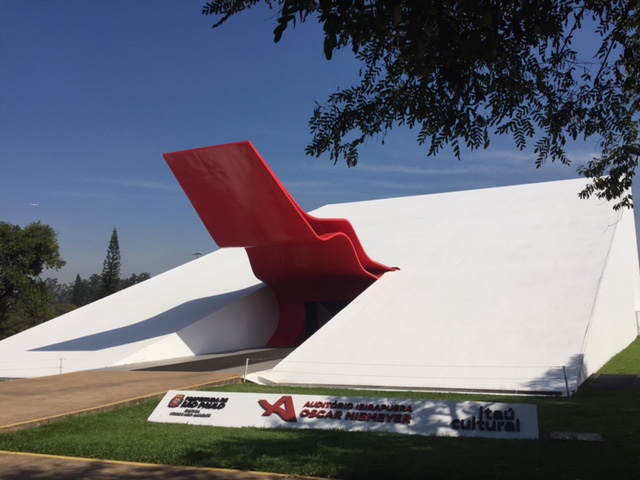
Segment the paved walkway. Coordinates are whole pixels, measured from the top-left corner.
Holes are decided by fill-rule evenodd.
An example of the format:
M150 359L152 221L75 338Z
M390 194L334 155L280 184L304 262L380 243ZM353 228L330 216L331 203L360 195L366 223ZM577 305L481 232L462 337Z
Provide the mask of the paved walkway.
M136 403L153 398L161 398L169 389L188 390L239 380L239 374L216 372L117 371L88 371L46 377L0 382L0 433L41 425L73 415L107 410ZM32 480L93 479L117 480L132 479L226 479L230 480L300 478L274 474L216 469L190 468L71 458L6 452L0 452L0 480Z
M71 479L102 480L178 480L266 480L301 479L306 478L258 472L246 472L234 470L180 467L86 459L4 452L0 452L0 480L67 480Z
M128 371L88 371L53 376L0 382L0 432L20 428L29 427L86 411L102 410L155 397L160 397L172 389L190 389L227 382L236 376L227 373L205 372L150 372Z

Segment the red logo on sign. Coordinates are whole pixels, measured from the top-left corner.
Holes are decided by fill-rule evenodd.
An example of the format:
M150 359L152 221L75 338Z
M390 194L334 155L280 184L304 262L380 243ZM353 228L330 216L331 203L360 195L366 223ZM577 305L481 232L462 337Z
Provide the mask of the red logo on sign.
M185 396L184 394L179 394L175 396L174 396L172 400L169 402L168 407L171 408L175 408L180 406Z
M292 398L291 396L283 396L278 401L273 404L271 404L265 400L259 400L259 404L265 411L262 416L270 416L272 413L277 415L286 422L297 422L295 410Z

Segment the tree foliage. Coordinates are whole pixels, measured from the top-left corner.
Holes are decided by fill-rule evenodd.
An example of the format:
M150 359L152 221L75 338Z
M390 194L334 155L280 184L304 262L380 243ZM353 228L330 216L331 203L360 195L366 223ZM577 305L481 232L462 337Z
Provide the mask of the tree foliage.
M594 139L601 154L577 170L591 181L581 195L617 200L614 209L632 206L631 184L640 153L638 130L640 105L640 17L638 0L601 1L529 0L212 0L203 7L202 13L218 17L214 28L224 24L231 17L260 3L277 10L274 40L278 43L288 26L314 19L324 26L324 55L329 60L336 51L349 46L361 63L360 84L333 93L324 104L317 104L309 124L313 136L306 153L317 157L327 153L334 163L343 160L350 166L358 164L358 150L368 137L383 136L395 126L406 125L417 130L418 144L426 144L428 155L435 155L448 144L459 159L462 146L471 149L488 148L493 134L510 134L520 150L533 143L537 167L548 161L571 163L566 147L571 140ZM581 34L598 40L597 48L585 57L577 44Z
M151 278L151 276L148 272L144 272L140 274L133 274L128 278L122 279L120 285L120 289L125 289L142 282Z
M62 292L54 297L59 304L70 304L79 307L89 304L103 297L103 275L93 274L87 279L83 279L78 275L73 283L60 285L56 291ZM129 278L120 279L116 292L122 290L151 278L150 273L144 272L140 274L133 273Z
M17 318L29 318L32 324L36 324L53 316L51 309L51 291L44 280L39 277L45 269L52 269L57 270L63 267L65 263L60 255L56 232L51 227L38 222L32 223L23 228L19 226L4 222L0 222L0 334L9 330L7 324L13 322Z
M121 264L121 259L119 241L117 231L114 227L110 240L101 275L95 273L84 279L78 274L73 282L66 284L59 284L56 279L47 279L46 284L50 290L55 310L66 310L81 307L111 294L142 282L152 277L147 271L139 274L133 273L127 278L120 278Z
M82 280L78 273L72 287L71 294L70 303L77 306L82 306L86 304L87 293L85 285Z
M103 268L101 276L100 289L100 298L105 297L114 293L120 290L120 280L121 262L118 236L116 228L114 228L110 240L106 257L103 263Z
M40 275L47 269L58 270L66 264L60 255L56 234L51 227L37 223L33 223L24 228L0 221L0 339L10 336L37 325L56 316L64 314L97 300L108 294L124 289L151 278L150 273L133 274L125 279L120 279L120 252L116 228L113 232L104 264L102 275L93 274L86 280L77 275L74 283L62 284L55 278L40 279Z

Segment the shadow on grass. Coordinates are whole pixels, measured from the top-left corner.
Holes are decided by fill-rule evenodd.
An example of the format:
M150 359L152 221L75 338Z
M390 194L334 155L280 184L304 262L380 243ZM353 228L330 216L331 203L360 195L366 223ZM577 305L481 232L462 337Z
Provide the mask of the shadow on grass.
M412 436L355 432L325 431L270 430L264 434L264 438L255 438L256 430L248 429L254 438L240 438L236 437L220 439L198 447L187 449L183 454L184 464L208 466L223 459L223 465L217 465L226 468L278 472L286 471L292 474L333 478L400 478L426 478L423 471L412 472L405 464L399 471L397 460L412 459L429 454L434 448L425 439Z
M263 435L247 428L249 435L225 435L216 439L214 431L211 440L180 446L180 439L167 438L167 443L174 444L176 451L175 463L196 466L274 472L330 478L369 480L394 478L427 480L432 479L537 479L542 478L573 479L629 478L630 466L637 462L638 451L608 443L490 440L419 437L376 433L311 431L268 431ZM44 466L24 465L8 472L4 468L1 477L5 480L54 480L72 478L96 479L169 479L234 478L230 476L216 476L208 472L189 471L188 475L178 469L130 468L119 474L112 471L108 464L84 463L71 467L63 464ZM199 430L211 427L192 427Z
M611 449L601 444L581 445L574 442L525 441L489 440L454 438L440 438L372 433L311 431L286 431L261 439L226 438L183 451L183 463L188 464L238 469L278 472L286 471L290 474L342 479L367 480L396 478L409 479L425 479L518 478L525 479L552 478L557 479L604 478L616 468L599 468L587 459L612 454ZM223 464L216 463L223 459Z

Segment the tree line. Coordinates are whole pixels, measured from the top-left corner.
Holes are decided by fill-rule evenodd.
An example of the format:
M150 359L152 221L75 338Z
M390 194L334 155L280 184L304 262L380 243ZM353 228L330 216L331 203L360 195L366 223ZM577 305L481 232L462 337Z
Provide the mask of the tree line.
M5 338L134 285L150 278L150 273L133 274L127 278L121 278L121 257L117 229L113 230L101 274L93 274L88 278L84 279L77 275L75 281L67 284L60 284L56 278L40 278L44 270L60 270L66 263L61 256L56 233L50 226L37 222L32 223L23 228L6 222L0 222L0 339Z

